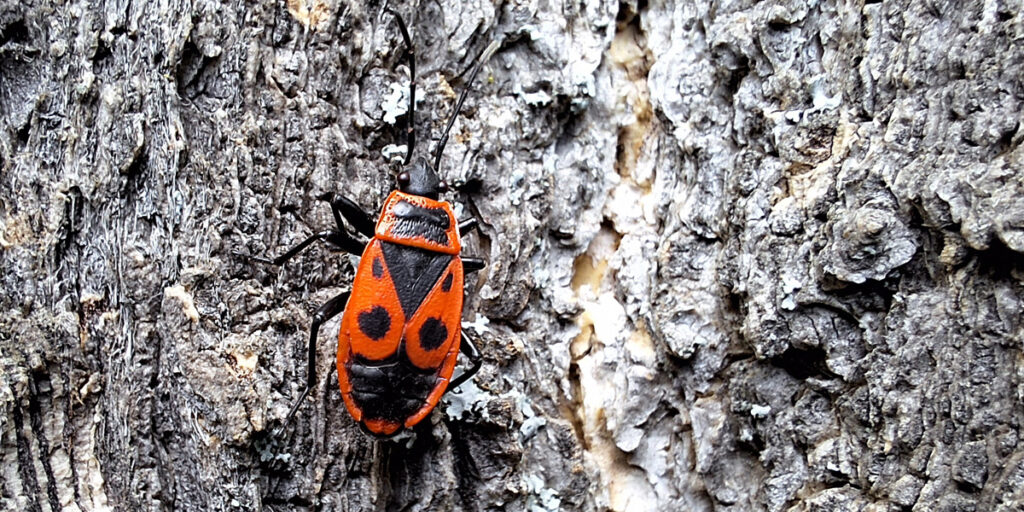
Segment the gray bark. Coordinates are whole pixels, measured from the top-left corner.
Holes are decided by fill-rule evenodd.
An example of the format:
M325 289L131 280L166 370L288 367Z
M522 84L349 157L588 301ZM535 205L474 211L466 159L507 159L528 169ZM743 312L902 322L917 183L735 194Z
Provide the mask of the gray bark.
M397 27L378 5L344 0L104 2L0 0L0 473L0 508L7 510L429 510L1004 511L1024 509L1022 301L1024 294L1024 130L1024 18L1019 1L753 2L428 2L395 5L412 29L418 60L418 152L432 150L474 60L492 39L502 42L472 91L442 160L442 176L459 189L448 196L462 215L482 219L463 252L484 257L490 266L467 283L466 328L481 340L484 368L459 394L450 394L414 434L387 442L365 436L345 413L333 369L337 319L320 330L317 385L285 434L271 437L304 384L306 333L315 307L348 288L356 259L318 246L278 270L235 254L275 255L333 223L325 198L340 192L376 212L401 166L386 159L405 140L401 96L408 83Z

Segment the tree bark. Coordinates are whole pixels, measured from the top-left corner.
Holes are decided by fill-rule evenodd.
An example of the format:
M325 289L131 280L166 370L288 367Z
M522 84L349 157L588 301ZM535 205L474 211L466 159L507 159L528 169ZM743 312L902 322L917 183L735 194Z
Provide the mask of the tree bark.
M220 510L1009 511L1024 508L1024 357L1021 350L1024 254L1024 22L1020 2L811 1L723 2L395 2L415 41L418 155L432 152L475 60L492 40L501 43L470 92L439 167L459 216L482 220L463 253L484 257L489 267L467 282L466 329L480 340L484 368L408 435L382 441L363 434L344 410L334 369L337 318L320 330L316 387L283 434L274 435L305 382L306 340L313 310L350 286L356 259L317 245L279 269L251 261L245 255L275 256L334 223L326 200L339 193L376 212L401 169L409 79L397 26L380 3L339 0L237 1L0 1L0 366L0 508L7 510Z

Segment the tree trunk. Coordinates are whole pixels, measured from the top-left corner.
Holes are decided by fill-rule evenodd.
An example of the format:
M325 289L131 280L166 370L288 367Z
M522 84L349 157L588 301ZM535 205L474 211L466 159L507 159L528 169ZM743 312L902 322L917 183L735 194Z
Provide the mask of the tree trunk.
M468 280L464 322L485 355L482 370L410 433L389 441L366 436L344 410L334 369L338 319L326 323L319 336L316 386L284 432L274 435L306 381L306 337L317 306L349 288L357 259L316 244L279 269L246 258L275 256L334 223L327 200L340 193L376 213L402 167L408 70L397 25L379 4L336 0L0 1L0 365L0 503L4 510L222 510L1009 511L1024 508L1022 301L1024 294L1024 19L1019 2L812 1L725 2L428 2L392 5L408 22L416 49L418 155L432 151L477 58L492 40L501 44L471 89L439 166L459 216L480 218L482 229L466 238L464 254L484 257L489 267Z

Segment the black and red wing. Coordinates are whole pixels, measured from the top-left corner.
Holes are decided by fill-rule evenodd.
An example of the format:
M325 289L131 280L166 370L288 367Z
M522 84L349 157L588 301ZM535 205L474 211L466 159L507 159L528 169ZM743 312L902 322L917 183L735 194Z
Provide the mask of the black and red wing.
M459 347L463 285L463 268L459 257L373 239L368 245L353 283L353 292L343 317L339 338L338 362L339 382L346 405L353 417L375 434L390 435L402 427L410 427L429 414L446 389L452 374Z

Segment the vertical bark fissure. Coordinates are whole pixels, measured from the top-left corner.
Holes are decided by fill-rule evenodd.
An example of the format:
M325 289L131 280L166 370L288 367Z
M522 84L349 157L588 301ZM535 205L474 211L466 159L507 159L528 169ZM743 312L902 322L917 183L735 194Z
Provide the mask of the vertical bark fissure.
M29 405L29 412L31 427L38 447L39 461L44 473L46 484L46 494L51 510L58 510L60 505L57 493L56 481L51 464L51 450L50 443L43 428L42 421L43 412L39 400L39 380L34 378L31 387L31 392L28 397ZM51 414L58 414L51 410Z
M38 500L42 493L36 473L36 464L37 458L31 453L30 442L24 434L24 421L21 410L15 401L15 407L12 408L12 418L15 431L17 458L19 466L19 474L22 486L22 496L28 503L28 512L41 512L42 510Z

